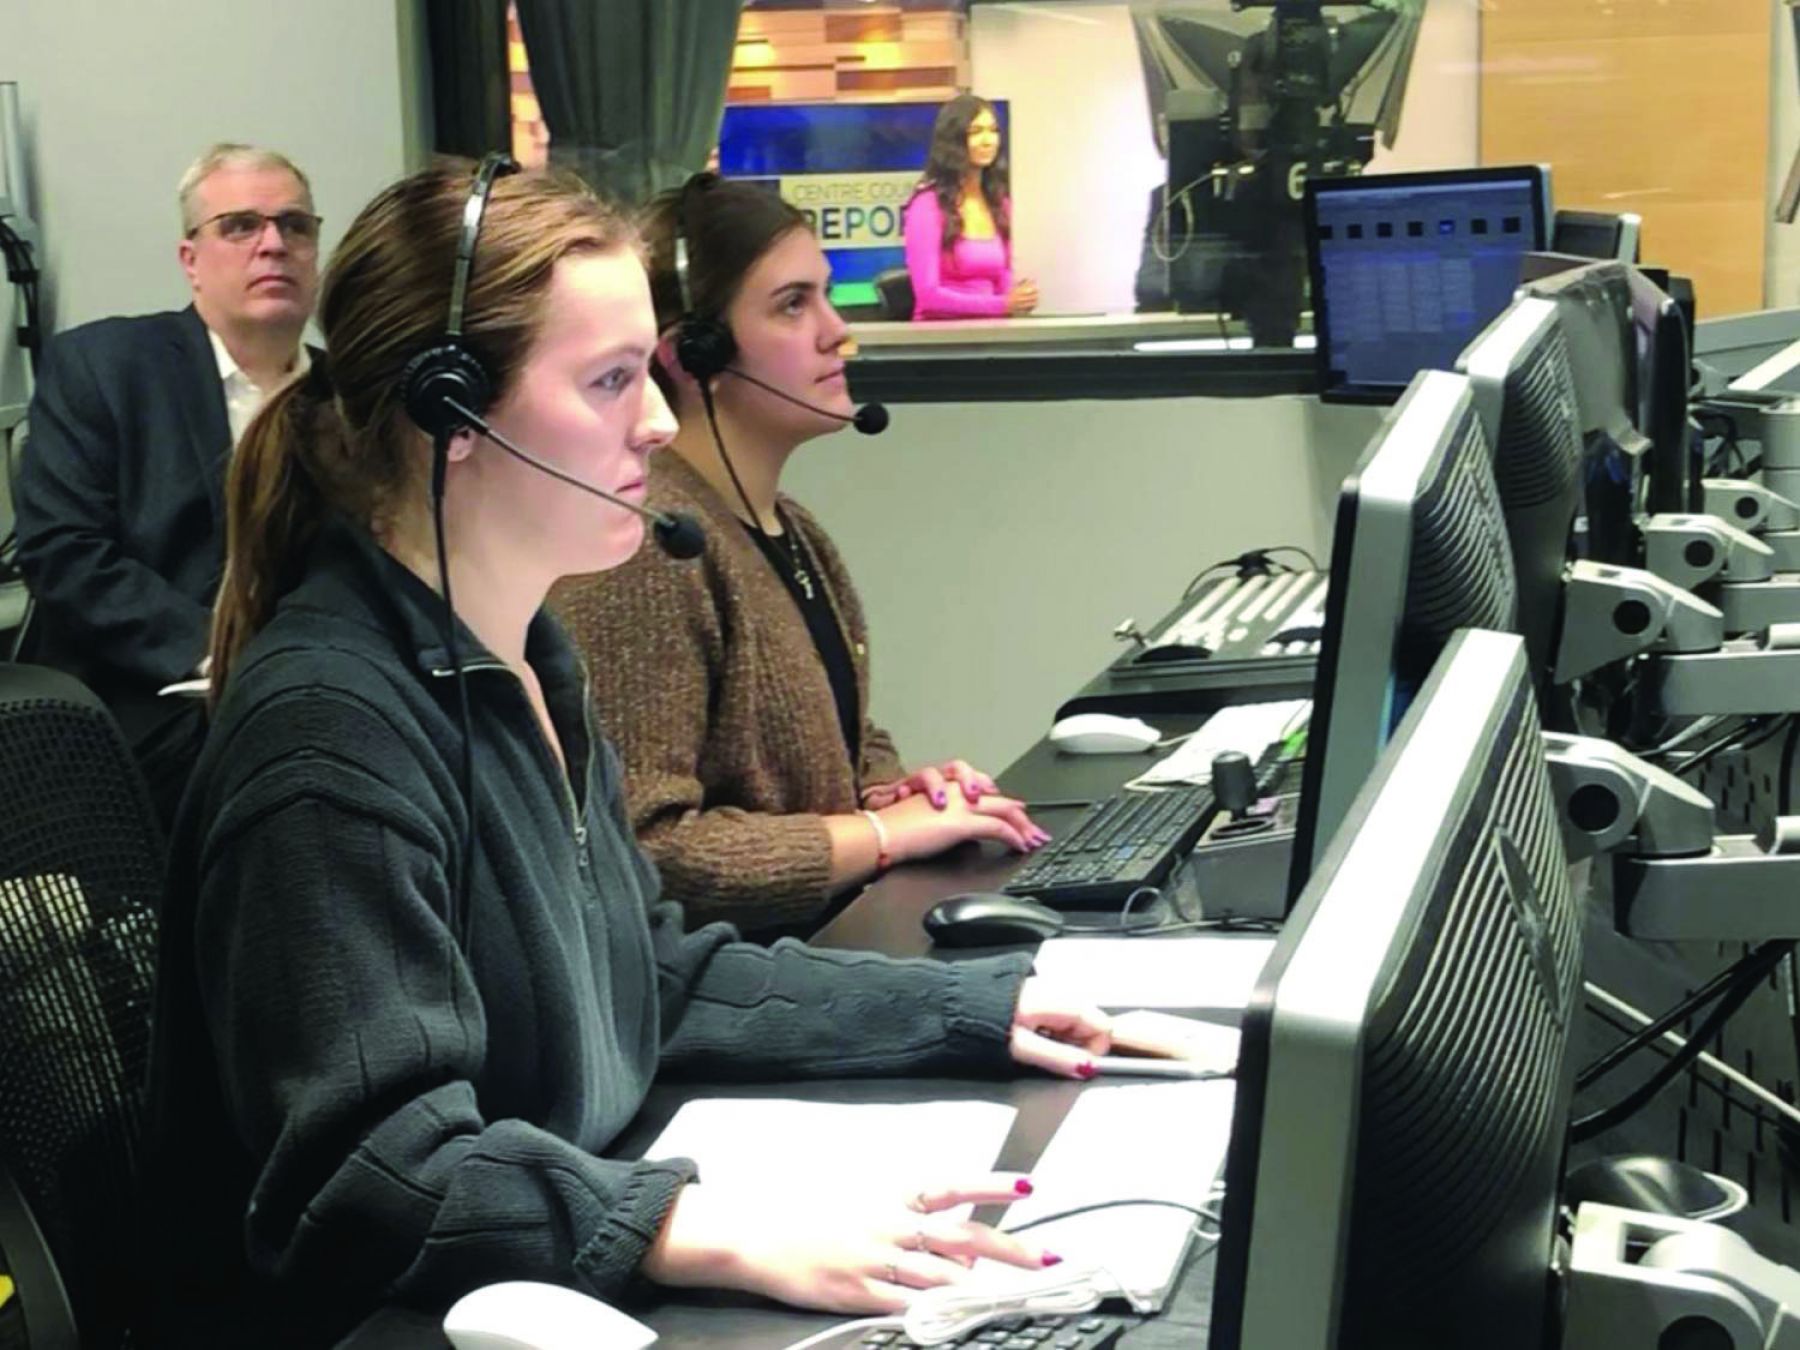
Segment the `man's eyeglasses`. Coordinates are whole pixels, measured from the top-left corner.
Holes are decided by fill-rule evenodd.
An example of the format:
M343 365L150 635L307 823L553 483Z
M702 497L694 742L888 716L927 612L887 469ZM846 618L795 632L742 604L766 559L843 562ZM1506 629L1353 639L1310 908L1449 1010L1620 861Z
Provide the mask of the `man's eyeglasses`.
M221 213L197 224L186 233L190 240L209 225L217 224L217 234L225 242L236 245L246 245L259 238L268 222L274 222L283 241L288 247L298 250L316 248L322 217L299 210L286 210L272 215L246 209Z

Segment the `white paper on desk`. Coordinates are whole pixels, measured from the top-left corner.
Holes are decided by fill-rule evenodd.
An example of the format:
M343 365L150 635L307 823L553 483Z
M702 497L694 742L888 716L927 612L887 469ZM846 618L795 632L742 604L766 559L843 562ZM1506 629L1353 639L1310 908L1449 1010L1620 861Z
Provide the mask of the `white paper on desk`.
M1035 973L1065 993L1109 1009L1132 1007L1240 1010L1246 1005L1276 940L1270 937L1241 934L1204 933L1187 936L1124 938L1053 938L1042 943L1035 956Z
M871 1104L818 1103L783 1099L713 1098L686 1102L646 1153L648 1159L686 1157L696 1161L702 1181L743 1190L773 1190L791 1196L796 1176L817 1178L836 1196L867 1194L872 1199L900 1204L926 1186L934 1189L978 1179L992 1171L1017 1113L1013 1106L977 1101Z
M1306 725L1311 713L1311 699L1297 699L1226 706L1213 714L1205 724L1176 748L1131 781L1131 786L1152 787L1186 783L1203 787L1210 786L1212 761L1223 751L1243 752L1254 764L1271 745Z
M1235 1100L1235 1083L1214 1081L1088 1088L1080 1096L1032 1169L1035 1193L1010 1205L1001 1226L1010 1228L1053 1213L1110 1200L1152 1198L1218 1211L1209 1200L1225 1161ZM1023 1236L1062 1257L1070 1270L1099 1266L1123 1289L1157 1307L1175 1276L1196 1226L1216 1233L1217 1223L1167 1206L1118 1206L1041 1224ZM1018 1277L1017 1268L986 1261L977 1264L974 1278L999 1289Z

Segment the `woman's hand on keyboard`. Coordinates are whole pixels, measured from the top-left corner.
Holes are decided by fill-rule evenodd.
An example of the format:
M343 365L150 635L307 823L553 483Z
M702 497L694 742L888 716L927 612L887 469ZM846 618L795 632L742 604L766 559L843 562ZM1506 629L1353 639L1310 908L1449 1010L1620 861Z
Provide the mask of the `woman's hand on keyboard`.
M904 1310L916 1291L961 1281L976 1259L992 1259L1034 1270L1060 1261L1038 1245L949 1213L963 1206L1008 1203L1030 1193L1030 1182L1013 1174L995 1174L966 1185L921 1190L884 1204L861 1195L836 1201L804 1192L776 1207L767 1198L736 1195L722 1186L684 1185L641 1269L648 1278L667 1285L742 1289L797 1306L844 1313L884 1313Z
M949 792L945 806L937 807L928 797L916 793L878 811L886 830L890 854L895 863L931 857L967 840L993 839L1018 852L1029 852L1047 842L1050 836L1030 819L1023 802L991 793L971 802L959 792Z
M1013 1020L1010 1050L1015 1061L1067 1077L1088 1079L1096 1073L1095 1057L1107 1054L1112 1046L1110 1018L1098 1008L1066 996L1034 976L1024 980Z
M940 809L947 807L951 788L959 788L965 799L972 802L985 795L998 793L997 785L991 776L958 759L915 770L902 779L868 786L861 793L864 809L879 810L916 795L924 796Z

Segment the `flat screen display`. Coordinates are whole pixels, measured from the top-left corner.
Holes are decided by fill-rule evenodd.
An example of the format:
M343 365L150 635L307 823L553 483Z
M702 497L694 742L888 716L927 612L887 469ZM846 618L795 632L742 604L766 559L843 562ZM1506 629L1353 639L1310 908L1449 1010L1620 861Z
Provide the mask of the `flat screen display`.
M1548 203L1544 169L1529 167L1317 180L1307 186L1306 219L1322 397L1346 401L1394 402L1420 370L1451 370L1461 350L1509 304L1519 283L1522 256L1543 247Z

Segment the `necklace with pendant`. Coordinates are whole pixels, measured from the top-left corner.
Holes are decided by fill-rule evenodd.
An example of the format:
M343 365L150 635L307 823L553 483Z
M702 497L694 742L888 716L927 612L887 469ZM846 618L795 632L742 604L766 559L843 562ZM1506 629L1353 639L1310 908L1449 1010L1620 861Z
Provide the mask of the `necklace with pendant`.
M815 598L814 584L811 573L803 556L800 541L790 522L782 519L783 531L781 537L797 584L808 602Z

